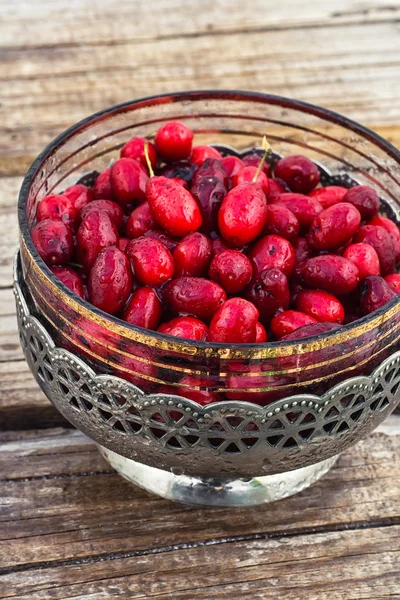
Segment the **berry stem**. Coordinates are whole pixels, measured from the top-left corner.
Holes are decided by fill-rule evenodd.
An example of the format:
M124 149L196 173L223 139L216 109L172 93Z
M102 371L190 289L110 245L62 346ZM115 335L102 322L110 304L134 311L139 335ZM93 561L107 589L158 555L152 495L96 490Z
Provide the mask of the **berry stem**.
M152 167L148 152L148 142L146 141L144 145L144 152L146 161L149 171L150 177L154 177L154 171Z
M272 150L269 143L268 142L266 136L264 136L262 142L262 146L265 152L258 166L254 176L252 180L252 184L256 182L259 175L266 159L268 155L272 153Z

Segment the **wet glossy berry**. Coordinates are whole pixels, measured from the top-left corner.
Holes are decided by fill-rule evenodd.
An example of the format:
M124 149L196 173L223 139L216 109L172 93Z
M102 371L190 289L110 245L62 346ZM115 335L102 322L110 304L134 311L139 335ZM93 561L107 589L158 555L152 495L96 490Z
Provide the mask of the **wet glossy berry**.
M367 220L372 218L378 213L380 206L380 200L376 191L372 188L368 186L356 186L349 189L343 199L343 201L354 205L360 213L363 220Z
M360 288L360 303L362 314L366 315L380 308L396 296L396 293L382 277L378 276L368 276L362 281Z
M151 230L147 231L143 234L145 238L146 237L159 240L161 242L167 247L170 252L173 252L180 240L171 236L160 229Z
M218 213L222 202L227 192L224 183L219 179L215 177L205 177L197 181L196 185L192 185L191 192L199 207L203 221L201 228L201 231L209 235L215 233L218 229Z
M100 200L95 200L86 205L81 211L80 216L83 220L89 213L93 212L97 212L101 211L106 213L119 231L121 231L123 225L124 219L124 214L123 210L120 205L115 202L111 200L103 199L105 200L99 199Z
M160 325L158 332L174 336L180 338L191 339L201 341L206 341L208 336L208 326L199 319L189 316L184 317L178 317L171 320Z
M193 164L200 165L207 159L210 158L217 159L221 161L223 157L219 151L212 147L207 145L200 145L193 147L191 155L190 160Z
M121 158L115 162L111 168L111 173L110 177L113 194L116 201L122 205L128 205L137 202L143 202L146 198L146 186L149 179L144 169L138 161L127 158Z
M221 285L229 295L234 295L242 291L250 282L253 275L253 269L252 264L248 257L236 250L232 250L228 249L217 254L212 260L209 271L209 278Z
M144 138L140 137L135 137L130 140L122 147L121 152L121 157L135 160L141 163L143 167L148 168L144 150L145 145L147 142L148 153L149 159L153 169L157 168L158 157L156 148L153 143L150 142Z
M207 158L197 169L192 179L191 186L197 186L200 181L204 178L216 178L223 182L225 182L227 179L225 171L220 160L213 158Z
M293 243L296 239L299 233L300 226L297 218L287 207L277 204L272 204L267 207L267 220L263 234L274 234L282 237Z
M94 199L108 199L112 200L114 197L112 188L111 183L111 168L108 168L103 171L100 174L97 178L93 188L93 195Z
M379 258L374 248L370 244L364 243L359 243L355 244L352 244L346 248L343 254L344 257L354 263L359 272L360 280L361 280L370 275L380 275L380 267Z
M264 269L273 268L279 269L288 277L292 274L295 264L295 252L293 247L288 240L276 235L268 235L260 239L254 246L249 255L254 265L255 273L261 273Z
M143 235L148 231L157 229L157 224L153 216L148 202L144 202L134 209L129 216L125 226L126 235L132 239L137 238Z
M263 325L258 321L256 324L256 337L255 342L258 343L263 343L267 342L268 338L267 333Z
M138 282L146 286L158 286L169 280L174 275L174 264L172 256L167 247L158 240L142 236L142 237L132 240L125 251L132 262L134 274Z
M164 177L154 177L149 180L147 187L147 198L152 214L159 225L170 235L182 237L189 233L198 230L202 224L202 217L198 205L190 192L171 180Z
M45 220L45 219L60 220L73 227L79 216L79 212L75 207L71 199L61 194L54 194L56 195L45 196L40 202L37 208L37 212L36 217L38 222Z
M271 329L275 338L279 340L299 328L317 322L316 319L309 315L299 311L293 310L286 310L276 315L271 322Z
M79 263L83 265L85 272L89 273L97 256L102 249L111 246L117 246L119 237L117 229L107 214L103 212L91 212L82 220L77 233L77 258Z
M276 177L283 180L289 187L292 191L297 193L306 194L313 190L318 185L320 178L319 170L316 165L308 158L300 155L295 155L281 158L275 166L274 172Z
M396 260L394 244L390 235L382 226L371 225L367 225L360 228L356 234L353 240L354 243L366 243L371 245L375 249L379 259L381 272L382 276L392 273L395 269Z
M192 149L193 133L186 125L178 121L170 121L161 126L158 130L155 136L155 146L160 155L167 161L176 161L185 159L189 157Z
M389 286L396 294L400 294L400 274L395 273L393 274L387 275L384 279Z
M239 158L235 156L226 156L220 161L227 177L230 178L237 174L246 164Z
M79 296L84 299L85 295L83 283L82 279L78 273L71 268L67 267L59 266L52 266L51 269L52 273L67 287L73 292Z
M231 249L227 242L220 237L219 236L212 239L212 245L213 257L218 255L218 254L227 250Z
M88 285L88 292L90 301L93 305L110 314L114 314L120 311L123 307L131 292L132 286L132 275L129 260L125 254L115 247L109 247L102 250L98 255L95 260L89 276Z
M263 155L263 151L259 154L255 152L244 155L242 159L244 166L258 167ZM269 177L271 169L269 164L266 162L264 162L261 171Z
M184 181L189 185L190 185L197 168L195 165L187 161L179 161L172 164L167 164L157 170L157 175L166 177L172 179L178 178Z
M296 264L302 263L309 258L313 257L314 251L310 245L306 238L300 236L293 244L295 249L296 259Z
M310 258L307 260L302 271L302 275L304 282L308 287L320 289L339 296L348 294L355 290L359 281L359 273L357 267L349 260L341 256L330 254Z
M218 309L226 301L226 294L222 287L214 282L203 278L189 277L180 277L167 283L163 290L163 296L167 306L171 312L177 315L182 314L193 315L204 321L209 322Z
M32 230L31 234L32 240L39 254L47 265L64 265L70 262L73 252L74 247L72 229L62 221L58 220L45 219L36 224Z
M130 239L128 238L126 238L120 237L118 241L118 247L122 252L126 252L126 249L129 243L130 243Z
M309 194L310 197L314 198L322 205L323 209L327 209L331 206L344 201L343 199L348 190L349 189L339 186L327 186L312 190Z
M271 179L270 177L269 182L269 191L268 198L271 202L281 195L290 192L290 191L287 185L281 180L275 179Z
M396 223L385 217L378 215L369 221L368 225L373 225L383 227L391 237L394 246L396 263L400 261L400 232L399 228Z
M245 166L242 170L232 177L231 181L233 187L246 183L253 183L253 179L257 171L257 167L253 166ZM255 183L260 186L266 197L268 197L269 189L269 180L266 174L261 170L257 177Z
M319 322L323 322L344 323L345 311L343 306L337 298L331 294L320 290L306 290L299 293L296 300L296 308L300 311L309 315Z
M314 198L300 194L294 193L284 193L273 200L274 204L282 205L289 209L293 213L294 213L300 225L301 231L307 231L314 219L323 209L320 203Z
M318 323L320 322L307 325L302 327L296 330L291 333L284 336L280 341L285 341L306 338L323 334L336 330L340 327L338 324L332 323Z
M361 216L358 210L351 204L344 202L334 205L324 210L315 217L311 224L307 239L312 247L319 250L331 250L336 249L345 244L350 240L359 228L361 221Z
M218 310L213 317L210 324L208 340L212 342L227 343L254 343L256 339L256 326L258 319L259 313L256 307L250 302L242 298L231 298L224 303Z
M68 187L63 193L72 203L75 208L78 212L82 210L87 204L93 200L93 191L86 186L82 184L75 184L75 185Z
M141 287L134 292L122 315L122 319L134 325L153 330L157 329L161 319L162 311L162 306L161 302L153 288L147 287Z
M231 245L235 247L244 245L258 237L264 228L267 217L267 203L265 195L258 185L249 183L251 184L241 184L231 190L226 196L222 202L218 216L218 224L222 237Z
M245 292L245 297L254 304L260 313L259 319L264 325L269 325L270 321L278 310L284 310L288 309L290 301L290 296L288 280L282 271L276 268L270 268L255 276Z
M212 257L212 247L211 240L204 234L197 232L186 235L178 244L173 252L173 256L175 267L175 277L184 275L189 276L200 277L206 273L210 264Z

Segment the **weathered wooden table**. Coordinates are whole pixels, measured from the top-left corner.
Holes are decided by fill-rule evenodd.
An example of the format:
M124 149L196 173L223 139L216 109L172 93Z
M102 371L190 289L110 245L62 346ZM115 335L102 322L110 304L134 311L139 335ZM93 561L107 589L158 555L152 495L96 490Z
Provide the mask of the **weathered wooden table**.
M321 482L296 497L271 505L248 510L202 509L177 505L145 494L118 477L101 459L92 442L71 427L58 415L37 387L26 366L18 344L11 286L11 261L17 241L16 201L22 175L40 149L63 129L96 110L132 98L176 90L203 88L252 89L295 97L321 104L357 119L400 146L400 2L396 0L341 0L312 2L288 0L272 4L266 1L198 0L40 0L36 2L0 2L0 449L0 598L58 599L171 598L175 599L352 600L400 599L400 425L394 416L379 431L342 456L337 465Z

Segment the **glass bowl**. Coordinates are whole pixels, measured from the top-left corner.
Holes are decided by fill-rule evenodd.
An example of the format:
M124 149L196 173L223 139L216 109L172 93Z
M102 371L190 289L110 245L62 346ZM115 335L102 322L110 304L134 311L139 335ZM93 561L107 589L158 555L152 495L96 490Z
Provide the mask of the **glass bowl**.
M274 150L273 160L282 155L304 153L319 165L323 182L352 186L356 183L372 185L382 198L385 214L399 222L400 198L400 154L391 144L360 125L323 108L275 96L242 92L202 91L153 97L115 106L85 119L59 136L37 158L24 179L19 199L20 253L16 273L21 339L29 364L48 397L69 420L99 443L108 459L121 473L144 487L179 500L205 503L250 504L282 497L303 488L326 470L338 454L377 426L395 406L398 382L397 355L400 333L400 301L396 298L378 311L330 333L294 341L244 345L227 345L178 339L127 324L121 320L102 312L69 291L51 272L34 249L30 234L38 203L46 194L59 192L81 179L89 182L94 172L103 170L117 157L122 144L135 135L152 139L159 125L175 118L187 124L195 133L195 143L212 143L227 153L245 153L266 135ZM194 391L210 391L215 402L204 407L191 399ZM266 493L270 476L275 483ZM289 470L292 483L286 485Z

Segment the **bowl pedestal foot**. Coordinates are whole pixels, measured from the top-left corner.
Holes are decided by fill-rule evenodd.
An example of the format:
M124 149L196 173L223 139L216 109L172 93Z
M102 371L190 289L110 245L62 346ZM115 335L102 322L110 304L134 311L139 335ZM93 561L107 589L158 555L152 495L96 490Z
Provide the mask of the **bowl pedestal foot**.
M244 479L194 477L179 473L175 468L172 472L154 468L124 457L102 446L98 445L100 452L105 459L119 474L132 483L147 491L167 499L188 504L208 506L248 507L276 501L297 494L317 481L327 473L335 463L339 456L336 456L309 466L283 473Z

